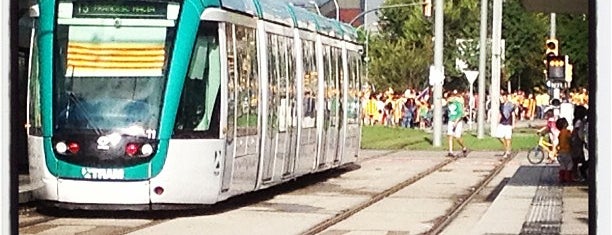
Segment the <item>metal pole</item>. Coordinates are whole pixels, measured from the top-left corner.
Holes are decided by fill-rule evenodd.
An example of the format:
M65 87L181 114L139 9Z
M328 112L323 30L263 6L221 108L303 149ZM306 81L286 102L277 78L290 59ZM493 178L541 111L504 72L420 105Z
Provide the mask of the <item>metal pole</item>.
M364 28L366 32L366 40L365 45L366 49L365 54L365 63L366 67L365 68L366 76L366 80L369 84L370 83L369 74L369 64L370 60L369 55L369 40L370 32L366 25Z
M612 45L608 41L612 32L611 28L608 22L612 22L612 1L606 0L589 1L589 24L590 28L589 37L596 40L590 40L589 44L595 51L589 52L589 60L595 62L593 68L589 67L589 99L589 151L589 157L593 156L593 159L589 158L589 208L593 208L589 212L589 232L603 234L607 231L612 231L612 224L609 220L612 216L612 204L610 198L612 198L612 170L612 159L606 155L612 151L612 123L605 117L597 115L597 110L604 112L609 112L612 86L609 76L612 72L612 60L608 59L612 51Z
M484 139L485 114L486 110L485 103L486 96L485 92L486 70L486 65L487 43L486 41L487 37L487 22L488 0L481 0L480 32L479 53L479 67L478 90L478 115L477 120L478 124L477 139Z
M0 162L0 195L0 234L9 234L18 230L10 227L14 224L11 223L11 193L10 180L11 176L10 159L10 154L9 147L11 146L10 133L10 78L9 74L10 68L10 36L9 29L11 4L18 4L15 2L7 1L3 1L0 16L0 20L2 23L0 34L1 51L0 56L1 73L0 78L0 106L1 110L0 115Z
M470 131L472 130L473 118L473 104L474 100L473 89L473 83L470 83L470 91L468 104L469 106L469 127Z
M309 1L309 3L313 5L315 8L319 16L320 15L321 15L320 9L318 5L315 1Z
M493 0L493 11L492 34L492 74L490 91L491 101L491 116L490 121L491 131L491 135L495 135L498 122L499 118L500 96L500 81L501 73L500 69L501 65L501 41L502 19L502 0Z
M339 6L337 0L333 0L334 3L336 8L336 20L339 20Z
M443 30L443 8L444 0L436 0L434 4L435 8L435 23L434 21L435 26L434 35L435 39L434 44L434 67L437 72L436 74L440 76L434 84L433 91L434 89L433 100L434 109L433 118L433 146L437 147L441 146L442 130L442 93L444 77L443 62L443 39L444 35Z
M552 39L555 39L556 37L556 13L550 13L550 36L548 36ZM552 92L553 94L552 99L560 99L560 93L561 89L559 87L555 86L556 87L552 88ZM557 108L555 108L554 111L554 115L557 116L558 116L560 110ZM559 44L557 45L560 47ZM558 50L561 48L556 49Z
M556 13L550 13L550 37L551 39L555 39L556 37Z

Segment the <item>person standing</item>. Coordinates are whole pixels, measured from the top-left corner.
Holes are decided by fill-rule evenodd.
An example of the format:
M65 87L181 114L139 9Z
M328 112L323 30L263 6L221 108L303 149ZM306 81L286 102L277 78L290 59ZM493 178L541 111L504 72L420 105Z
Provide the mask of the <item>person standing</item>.
M407 128L412 128L412 126L415 110L415 106L414 99L410 98L402 106L402 112L403 116L402 121L402 127Z
M508 99L508 95L504 93L501 97L500 113L500 117L499 124L496 130L496 136L500 141L503 145L504 149L503 158L509 157L511 154L511 143L512 133L515 123L516 118L515 105Z
M449 151L448 156L453 157L457 156L453 152L453 144L455 139L462 148L462 152L464 157L466 156L468 150L464 143L462 138L463 126L464 110L463 103L458 99L462 99L461 96L455 93L448 99L447 105L448 113L448 121L447 130Z
M587 125L587 116L588 112L585 106L580 105L575 107L574 112L573 128L571 138L571 144L573 167L573 173L574 179L578 181L582 181L586 180L587 176L588 165L585 154Z
M573 181L572 176L573 162L571 154L571 131L567 129L569 125L568 121L564 118L560 118L556 120L556 125L559 130L559 135L558 137L559 143L557 147L557 157L559 164L559 181L562 183L569 182Z

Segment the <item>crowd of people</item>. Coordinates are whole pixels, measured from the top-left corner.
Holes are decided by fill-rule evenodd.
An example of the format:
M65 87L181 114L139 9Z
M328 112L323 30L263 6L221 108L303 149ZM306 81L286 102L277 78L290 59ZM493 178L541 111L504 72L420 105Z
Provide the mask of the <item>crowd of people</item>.
M569 103L575 108L571 125L566 118L560 117L551 104L551 96L547 90L535 88L532 93L518 90L511 93L503 92L500 97L500 118L495 135L503 145L504 150L503 157L508 157L511 153L512 130L516 121L540 119L547 120L547 125L538 132L548 136L553 145L549 152L548 163L558 162L560 165L559 178L561 182L582 181L587 177L588 162L585 155L587 140L586 136L587 127L588 91L584 88L567 90L559 94L560 103ZM428 129L432 126L433 110L431 99L431 90L427 88L419 92L414 89L408 89L403 92L395 92L391 87L381 92L367 91L363 93L361 118L364 125L381 125L391 127ZM470 96L469 92L463 92L456 90L443 91L442 107L443 113L443 121L447 126L449 156L457 156L452 145L456 142L460 147L464 157L468 153L468 148L462 140L463 124L466 120L473 120L478 108L478 93ZM485 99L485 107L487 120L490 116L491 99L488 94Z
M430 99L432 95L431 90L427 88L419 92L414 89L408 89L403 92L394 92L393 88L389 88L381 92L365 91L361 99L362 111L361 117L363 125L381 125L393 127L414 128L419 128L423 129L431 127L433 115L433 107ZM518 90L508 94L507 99L516 107L514 111L518 120L523 120L546 119L545 114L550 107L551 96L546 90L542 90L535 88L533 92L526 93L525 91ZM443 92L442 103L444 115L442 116L445 124L448 120L448 114L447 105L451 98L456 99L462 103L463 113L473 120L478 108L478 94L474 94L471 103L469 92L453 90ZM567 103L571 103L577 106L584 106L588 108L588 93L586 89L582 89L569 91L560 94L561 102ZM485 101L486 119L490 118L490 96L486 95Z

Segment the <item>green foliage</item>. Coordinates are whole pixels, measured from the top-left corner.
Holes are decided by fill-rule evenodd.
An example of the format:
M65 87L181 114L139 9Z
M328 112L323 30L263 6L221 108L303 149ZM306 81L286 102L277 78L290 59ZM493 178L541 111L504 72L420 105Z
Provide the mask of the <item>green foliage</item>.
M408 88L420 88L428 85L429 67L433 62L433 19L424 18L421 7L403 7L397 8L382 9L380 13L379 32L369 33L369 72L370 82L380 89L390 86L397 90ZM503 9L502 37L505 41L505 59L502 70L502 89L509 80L514 88L519 87L526 91L536 86L543 86L545 82L543 71L545 67L543 63L545 49L544 43L549 33L549 14L528 12L522 7L519 0L506 0ZM470 70L477 70L479 57L480 11L480 0L444 0L444 63L446 79L445 89L466 89L469 85L461 71L455 69L455 59L459 58L466 61ZM583 15L558 15L557 20L557 36L560 40L562 53L570 55L571 61L574 65L574 84L584 86L587 80L588 70L588 23ZM490 78L491 55L490 42L487 46L487 78ZM414 2L410 0L387 0L384 5L390 5ZM491 33L492 1L489 1L488 38ZM462 39L465 44L458 44Z
M445 135L441 147L432 147L432 140L433 134L418 129L392 128L380 126L364 126L362 130L362 138L361 149L386 149L395 150L399 149L410 150L447 150L448 146L448 142ZM536 129L524 128L526 129L518 129L514 130L512 142L512 149L518 151L525 151L531 149L537 144L538 138L536 134ZM498 139L488 136L482 139L478 139L474 133L467 132L463 136L465 143L471 150L481 151L482 150L497 150L502 151L503 147Z
M392 8L381 10L381 20L379 23L379 32L370 34L369 56L370 60L369 65L371 81L374 85L380 89L385 89L389 87L402 90L409 87L414 88L421 87L425 85L427 81L428 68L433 58L431 35L429 32L431 28L431 23L422 17L420 7ZM389 5L403 3L408 3L405 1L394 0L385 2Z
M543 71L545 67L543 62L545 51L544 45L549 33L549 25L548 14L528 12L523 8L518 0L507 0L504 5L503 13L502 36L506 43L502 85L505 85L508 80L510 80L514 88L520 87L524 90L529 90L535 86L542 86L545 82Z
M573 74L572 87L588 87L588 51L589 53L588 44L588 21L586 15L580 14L557 14L557 37L559 41L560 53L561 54L569 55L571 65L572 63L574 69Z

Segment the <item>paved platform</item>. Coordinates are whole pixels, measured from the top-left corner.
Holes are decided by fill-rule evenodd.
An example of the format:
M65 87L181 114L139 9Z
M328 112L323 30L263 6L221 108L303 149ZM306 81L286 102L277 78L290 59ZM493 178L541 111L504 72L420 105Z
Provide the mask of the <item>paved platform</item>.
M588 188L585 183L577 183L561 184L558 180L558 165L521 165L509 180L489 207L469 233L470 234L588 234Z

